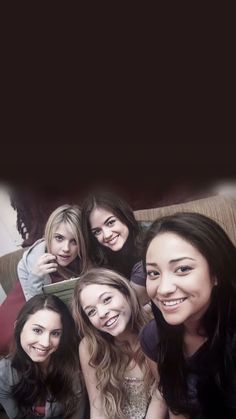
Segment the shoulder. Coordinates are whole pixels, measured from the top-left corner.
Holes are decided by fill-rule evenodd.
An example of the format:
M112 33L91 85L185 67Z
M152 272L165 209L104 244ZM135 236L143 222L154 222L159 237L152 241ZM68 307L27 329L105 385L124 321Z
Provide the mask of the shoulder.
M10 390L11 385L15 384L18 380L18 377L17 372L12 366L12 362L10 357L5 357L1 359L0 360L0 387L2 391L3 386L6 390L7 392L8 388Z
M85 359L87 360L89 357L89 343L87 338L86 337L82 338L82 339L79 344L79 352L80 358Z
M46 250L46 244L44 239L42 238L38 240L25 251L21 260L19 263L23 260L25 261L28 260L32 259L36 259L40 256L44 254Z
M143 327L141 331L139 336L140 342L140 344L144 353L151 359L156 362L157 358L157 348L159 340L158 337L158 333L156 323L156 322L153 318L148 324Z

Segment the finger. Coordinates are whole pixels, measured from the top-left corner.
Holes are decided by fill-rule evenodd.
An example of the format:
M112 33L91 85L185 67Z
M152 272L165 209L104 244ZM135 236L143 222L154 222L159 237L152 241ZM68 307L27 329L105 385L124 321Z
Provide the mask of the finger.
M56 260L56 256L55 256L51 254L48 253L44 255L44 262L46 263L50 263L48 262L54 261Z
M56 263L47 263L46 266L46 270L51 269L52 268L56 270L58 268L58 264Z

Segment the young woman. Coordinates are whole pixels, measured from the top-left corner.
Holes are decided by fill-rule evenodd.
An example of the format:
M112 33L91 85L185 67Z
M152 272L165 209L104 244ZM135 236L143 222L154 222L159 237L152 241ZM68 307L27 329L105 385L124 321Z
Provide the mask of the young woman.
M141 345L153 366L158 372L158 389L165 402L171 418L224 418L230 419L236 417L236 249L222 228L213 220L203 215L195 213L178 213L155 221L148 231L145 242L145 256L147 275L147 291L152 301L155 319L145 326L140 337ZM162 418L161 414L157 417Z
M19 313L16 321L14 334L15 348L12 354L0 360L0 402L9 419L32 418L68 418L75 414L74 418L84 418L85 406L85 399L78 362L78 344L77 333L72 315L66 305L56 296L37 295L28 300Z
M87 260L85 246L80 226L80 210L78 206L64 205L54 210L48 220L45 229L45 238L37 240L24 254L18 265L17 269L19 278L26 300L37 294L42 293L42 285L51 283L78 276L85 271L87 264Z
M154 419L155 399L150 402L151 394L151 386L153 382L153 377L145 361L145 357L141 350L138 337L139 332L147 320L147 314L141 307L134 291L127 280L116 272L103 268L93 268L83 275L78 282L75 289L73 305L73 313L79 329L83 338L79 347L80 360L90 402L91 419L143 419Z
M121 198L109 191L100 191L92 193L85 199L82 205L81 210L82 229L88 255L93 265L108 268L116 271L130 280L132 286L135 290L142 305L149 301L145 288L146 278L143 264L141 260L140 247L142 232L130 206Z

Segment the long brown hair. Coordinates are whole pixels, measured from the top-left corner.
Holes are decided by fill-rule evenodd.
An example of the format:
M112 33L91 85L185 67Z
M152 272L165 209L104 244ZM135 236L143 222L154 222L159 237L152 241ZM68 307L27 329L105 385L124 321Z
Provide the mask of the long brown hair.
M82 386L82 379L79 371L78 352L78 336L74 321L68 307L57 296L40 294L33 297L27 301L18 314L14 331L14 349L12 355L12 366L18 371L20 382L12 387L12 394L19 407L25 409L26 411L30 410L40 396L50 393L52 399L62 403L65 409L65 417L69 416L74 409L78 400L73 385L73 378L76 370L78 375L78 384ZM59 314L62 322L62 334L58 349L51 355L49 368L47 377L43 377L39 364L32 361L22 348L20 339L22 330L30 316L38 311L44 309L51 310Z
M141 306L134 291L127 280L119 274L111 270L103 268L93 268L80 277L76 285L72 304L74 317L81 335L81 337L85 337L88 343L90 358L89 364L96 369L96 375L98 382L98 387L102 390L104 410L108 418L123 418L122 410L122 406L125 396L122 391L120 383L124 378L126 369L132 359L143 369L146 391L150 390L150 386L153 379L146 363L145 357L140 347L138 336L140 331L149 319L147 314ZM137 338L136 351L132 350L128 342L124 345L120 346L115 342L114 337L95 328L82 308L80 301L80 295L82 290L92 284L106 285L117 289L127 300L131 308L131 316L128 327Z

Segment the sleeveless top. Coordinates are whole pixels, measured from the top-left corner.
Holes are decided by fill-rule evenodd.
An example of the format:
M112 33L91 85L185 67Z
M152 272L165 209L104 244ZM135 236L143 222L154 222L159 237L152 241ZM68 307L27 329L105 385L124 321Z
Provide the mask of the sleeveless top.
M124 413L126 419L144 419L146 414L150 398L146 393L144 387L144 383L143 379L134 377L125 377L122 383L122 387L126 396L126 398L122 410Z

